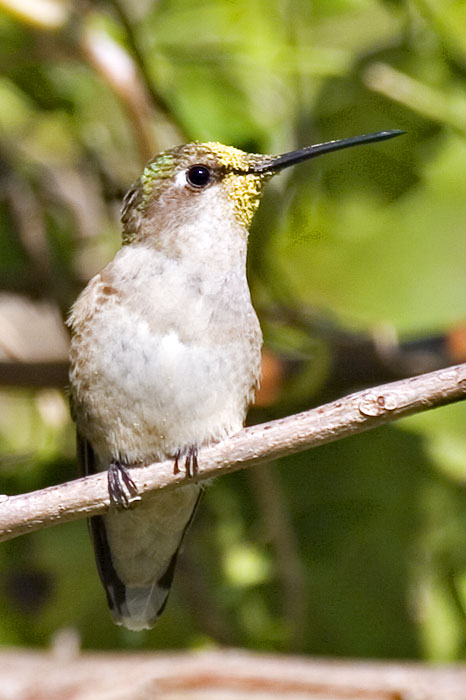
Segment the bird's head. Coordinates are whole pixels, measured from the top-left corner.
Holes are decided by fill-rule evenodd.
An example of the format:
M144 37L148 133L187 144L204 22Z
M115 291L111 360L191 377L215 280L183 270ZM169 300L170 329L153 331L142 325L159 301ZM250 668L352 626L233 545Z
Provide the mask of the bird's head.
M222 218L225 222L234 221L240 225L246 235L253 216L258 206L264 184L274 175L287 167L322 154L348 147L384 140L400 135L401 131L393 130L344 139L311 146L277 156L249 153L217 142L191 143L170 149L156 156L148 163L139 179L125 197L122 213L124 243L160 236L163 230L172 229L174 224L186 223L194 225L201 220Z

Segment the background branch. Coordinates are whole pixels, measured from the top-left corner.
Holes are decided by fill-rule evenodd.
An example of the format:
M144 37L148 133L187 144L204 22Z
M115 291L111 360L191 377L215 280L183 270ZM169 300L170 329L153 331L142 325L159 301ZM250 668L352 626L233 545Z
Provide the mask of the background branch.
M240 700L246 697L259 697L263 700L275 700L280 697L305 698L312 700L412 700L417 697L426 700L465 700L466 671L463 667L439 665L431 667L417 663L394 663L316 659L230 650L200 651L193 653L99 653L71 654L57 643L63 639L58 638L52 649L44 652L13 649L0 652L0 669L2 673L0 700L22 700L63 697L72 697L76 700L106 700L110 698L132 700L149 697L165 700L180 697L189 700L201 697L227 697L233 700Z
M151 100L153 107L178 129L181 137L183 135L184 127L177 119L170 106L161 94L155 88L147 61L146 55L141 45L134 27L124 5L118 0L110 0L110 3L113 7L120 21L125 33L128 45L135 62L139 68L141 79L144 85L146 91Z
M421 411L462 400L466 397L466 363L356 393L312 410L245 429L230 438L200 451L198 480L203 481L213 477L337 440ZM107 491L106 474L102 473L71 482L18 496L4 496L0 508L0 540L11 539L21 534L63 522L98 514L106 510L110 505ZM185 475L173 473L173 460L133 469L131 475L141 493L161 488L174 488L182 484Z

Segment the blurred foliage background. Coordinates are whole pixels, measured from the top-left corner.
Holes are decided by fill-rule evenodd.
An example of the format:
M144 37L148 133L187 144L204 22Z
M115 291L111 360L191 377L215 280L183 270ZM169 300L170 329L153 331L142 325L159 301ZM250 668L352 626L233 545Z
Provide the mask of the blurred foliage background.
M192 139L217 140L251 151L277 153L326 140L395 127L408 133L395 141L341 152L294 168L270 184L253 226L250 243L250 281L269 349L286 365L277 394L250 413L253 422L296 411L374 381L436 367L440 345L453 363L466 303L466 4L460 0L175 0L0 0L0 361L34 363L32 381L16 381L4 370L0 392L0 493L18 493L75 477L74 436L64 392L55 380L40 377L41 363L65 366L67 339L62 320L85 282L105 264L121 244L118 215L121 198L148 158L163 148ZM71 628L87 648L191 648L219 644L327 655L450 660L466 658L466 406L457 404L263 467L222 478L210 486L184 549L167 610L155 630L137 634L112 626L97 575L85 524L82 520L5 543L0 546L0 643L45 646ZM421 350L401 367L402 348Z

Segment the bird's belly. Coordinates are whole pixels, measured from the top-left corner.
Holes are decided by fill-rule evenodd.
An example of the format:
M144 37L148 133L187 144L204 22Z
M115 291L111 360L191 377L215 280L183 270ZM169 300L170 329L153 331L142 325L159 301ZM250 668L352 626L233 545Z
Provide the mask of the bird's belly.
M111 334L101 333L86 361L89 371L86 394L81 399L82 406L78 413L80 428L104 461L110 458L119 458L129 463L160 459L193 444L199 445L220 439L240 429L251 393L259 372L260 350L239 335L224 343L204 340L196 343L183 341L175 330L161 334L153 333L142 319L133 323L131 336L123 335L113 325Z

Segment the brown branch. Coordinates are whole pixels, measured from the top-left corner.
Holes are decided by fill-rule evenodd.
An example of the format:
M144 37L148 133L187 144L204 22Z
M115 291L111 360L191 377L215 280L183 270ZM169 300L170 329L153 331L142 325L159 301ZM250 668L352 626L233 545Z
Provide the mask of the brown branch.
M466 398L466 363L356 393L315 409L268 423L247 428L217 444L200 450L198 480L203 481L216 476L341 439L406 416ZM40 528L104 512L110 506L105 472L38 491L12 497L2 496L0 504L0 540L6 540ZM131 475L140 493L162 488L175 488L185 481L183 473L173 474L173 460L132 469Z
M30 362L0 361L0 386L23 386L40 388L47 387L64 387L68 382L68 370L69 364L67 359L62 360Z
M466 360L466 323L460 323L437 335L427 334L400 342L382 343L374 334L356 333L343 327L333 326L326 321L303 325L296 316L289 315L288 320L293 327L301 327L311 337L318 337L328 344L330 356L328 375L317 396L312 382L308 381L309 389L306 395L306 378L313 358L291 356L276 352L266 345L263 350L260 389L256 394L255 407L269 406L280 401L287 391L289 380L294 381L299 374L303 376L303 386L299 396L300 401L308 400L310 405L319 401L328 401L356 387L370 386L400 379L461 363ZM52 361L45 357L41 359L35 351L34 361L9 357L9 361L0 361L0 386L18 386L37 387L52 386L63 387L68 384L68 361L66 352Z

